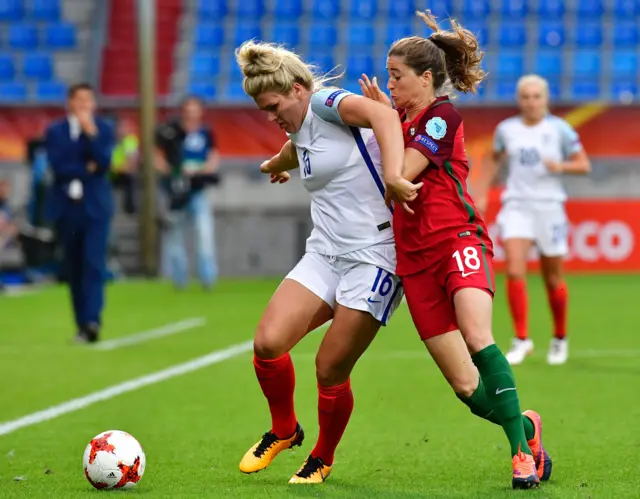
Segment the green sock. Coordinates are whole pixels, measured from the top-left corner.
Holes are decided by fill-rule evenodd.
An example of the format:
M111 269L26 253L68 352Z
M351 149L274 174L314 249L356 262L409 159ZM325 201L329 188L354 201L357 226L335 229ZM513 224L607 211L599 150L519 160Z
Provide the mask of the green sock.
M457 394L457 396L470 410L473 414L494 424L501 426L495 411L492 406L492 404L487 395L483 381L480 378L478 386L472 395L468 398ZM523 415L522 418L526 439L530 440L534 437L535 429L533 423L529 418Z
M477 367L484 385L487 398L491 403L496 419L504 430L510 443L512 456L516 455L519 450L527 454L531 454L525 433L522 416L513 373L509 364L497 345L493 344L485 348L471 357Z

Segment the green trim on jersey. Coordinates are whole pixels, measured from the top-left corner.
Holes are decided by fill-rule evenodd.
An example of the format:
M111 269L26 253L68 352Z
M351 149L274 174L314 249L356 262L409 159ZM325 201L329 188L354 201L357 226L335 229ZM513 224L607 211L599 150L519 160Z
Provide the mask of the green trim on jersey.
M485 273L489 289L493 293L495 293L495 289L494 289L489 270L486 255L487 248L485 244L480 240L484 232L483 228L479 224L475 227L477 228L476 233L477 237L478 237L481 248L482 259Z

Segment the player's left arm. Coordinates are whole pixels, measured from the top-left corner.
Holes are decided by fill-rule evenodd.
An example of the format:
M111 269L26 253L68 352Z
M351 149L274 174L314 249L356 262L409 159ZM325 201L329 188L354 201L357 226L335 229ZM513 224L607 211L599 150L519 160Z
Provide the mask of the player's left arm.
M548 169L555 173L575 174L580 175L588 174L591 170L591 163L581 143L578 135L572 127L563 120L559 120L558 122L562 151L564 160L559 162L547 161L545 163Z
M403 177L411 182L416 178L426 169L429 164L429 159L416 149L412 148L406 148L404 154L404 166L402 172Z

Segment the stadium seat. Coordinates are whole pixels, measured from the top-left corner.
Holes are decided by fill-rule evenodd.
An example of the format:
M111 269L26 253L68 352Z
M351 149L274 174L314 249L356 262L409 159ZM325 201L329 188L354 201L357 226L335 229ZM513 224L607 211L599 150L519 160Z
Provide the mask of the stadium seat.
M513 22L508 22L508 23L501 25L499 29L499 38L498 42L501 47L521 47L525 45L527 41L527 32L525 23Z
M25 84L21 82L7 82L3 83L0 83L0 101L5 103L14 102L19 102L27 100L27 88Z
M35 90L35 99L39 101L48 102L56 102L60 103L65 101L67 96L67 88L65 84L58 81L49 81L47 82L39 82Z
M620 81L613 81L611 84L611 97L616 100L625 102L626 103L630 103L633 99L637 99L639 96L637 78L636 80Z
M526 0L502 0L501 5L501 13L504 18L522 18L526 17L528 11L527 8L527 4Z
M576 12L579 18L597 18L601 17L604 11L602 0L579 0L576 5Z
M274 16L279 20L285 20L290 21L298 19L302 15L303 9L302 0L279 0L274 2L273 11Z
M241 45L243 42L254 39L258 40L262 39L262 33L260 25L256 22L246 21L241 21L235 26L234 35L234 45L237 46Z
M497 54L497 57L493 57L494 65L492 72L497 76L501 78L511 78L515 79L520 77L524 72L525 65L524 62L524 56L522 52L512 52L502 51Z
M351 17L355 19L372 19L376 17L377 11L377 4L376 0L350 0L349 12Z
M516 91L517 79L501 79L496 82L495 95L496 100L503 101L514 101L516 97Z
M585 50L583 51L577 51L572 54L573 65L572 63L574 78L597 78L601 71L602 64L601 59L601 51Z
M355 94L360 95L362 91L361 90L358 79L350 78L345 78L337 82L337 86L338 86L346 90Z
M228 7L225 0L217 0L213 1L209 0L199 0L197 10L198 17L202 20L222 20L228 13Z
M15 77L15 65L13 56L10 54L0 54L0 80L13 80Z
M60 13L61 11L60 0L30 0L30 16L33 20L51 22L56 22L60 20Z
M415 14L416 8L415 4L413 0L393 0L389 1L387 10L388 16L394 19L407 20L412 19Z
M630 21L619 21L613 25L613 44L617 47L632 47L638 45L639 41L639 32L637 23Z
M402 38L407 37L413 35L413 30L411 22L395 21L391 21L386 25L385 32L385 36L384 43L386 47L390 47L394 42Z
M579 47L598 47L602 45L603 38L602 33L602 26L600 22L594 21L586 21L577 24L574 28L575 32L574 42Z
M555 47L562 46L565 41L565 31L564 24L560 22L550 22L548 23L542 23L539 28L539 32L538 36L540 45L544 47Z
M372 47L375 43L375 36L374 27L369 23L360 23L356 22L350 24L346 34L347 42L350 46L361 47Z
M637 0L615 0L614 11L615 15L621 18L628 19L632 18L636 16L640 16L640 2Z
M348 55L346 63L346 72L348 78L357 80L362 74L373 75L374 71L374 57L369 53L357 53L357 52Z
M562 54L556 51L545 51L537 53L534 57L534 72L546 78L555 77L559 77L562 73L563 63L562 58Z
M192 55L190 63L190 73L194 79L205 79L212 76L218 76L220 69L220 65L218 57L210 54L202 53L197 53Z
M590 100L595 100L600 98L601 92L600 85L598 81L594 80L574 80L571 91L572 97L575 100L581 101Z
M314 19L328 19L332 20L337 18L340 13L340 0L313 0L313 13Z
M549 93L551 100L556 100L561 97L561 93L562 86L559 77L549 78L547 79L549 87Z
M286 45L291 48L296 47L300 42L300 30L298 22L289 22L285 23L274 23L270 38L273 42Z
M14 49L31 50L35 49L38 45L38 31L36 25L32 24L14 24L9 26L8 38L9 46Z
M331 71L335 68L336 64L335 60L332 54L323 52L311 53L307 58L308 62L313 65L316 66L321 73L327 73Z
M464 0L462 3L462 15L468 18L471 17L483 18L490 14L490 5L488 0Z
M47 26L46 31L45 38L47 46L56 49L72 49L76 47L76 29L73 24L65 23L60 23Z
M311 24L309 31L309 44L314 47L321 47L323 46L333 48L337 43L337 31L335 25L332 23L322 21Z
M198 24L196 28L195 41L196 47L201 48L217 48L224 45L225 37L224 27L220 24L214 23L205 23L201 24Z
M242 0L236 3L236 13L239 19L247 19L256 20L262 17L264 13L264 5L263 0ZM216 0L214 0L214 4Z
M434 15L440 19L445 19L454 15L453 0L432 0L427 3L427 6L431 11Z
M240 67L237 62L233 53L229 53L223 60L220 64L221 69L221 73L233 79L238 80L242 80L244 76Z
M639 70L639 60L637 51L625 50L627 51L620 51L612 53L611 67L611 71L614 78L626 77L630 78L633 77L638 78Z
M538 13L542 20L551 19L555 19L560 18L565 14L565 9L564 0L539 0L538 9Z
M242 84L242 80L232 80L226 83L223 97L225 101L236 102L248 101L251 99L244 92Z
M215 99L216 95L216 88L214 84L210 82L192 82L189 86L189 94L194 95L206 101Z
M473 20L464 22L464 27L473 33L477 38L480 44L484 46L490 43L490 39L489 35L490 31L486 20Z
M42 81L48 81L52 79L54 71L53 66L53 62L50 54L46 53L32 53L30 54L25 54L23 61L22 72L25 77Z
M14 22L23 20L24 14L23 4L22 0L0 0L0 21Z

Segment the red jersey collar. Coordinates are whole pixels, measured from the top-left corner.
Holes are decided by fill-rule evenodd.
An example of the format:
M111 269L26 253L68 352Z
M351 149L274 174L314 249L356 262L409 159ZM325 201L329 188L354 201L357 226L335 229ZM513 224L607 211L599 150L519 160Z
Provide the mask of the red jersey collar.
M448 95L443 95L445 96L438 97L427 107L418 114L411 122L412 124L422 118L422 116L431 109L450 100ZM400 113L401 117L401 121L405 122L406 118L406 110L401 108Z

